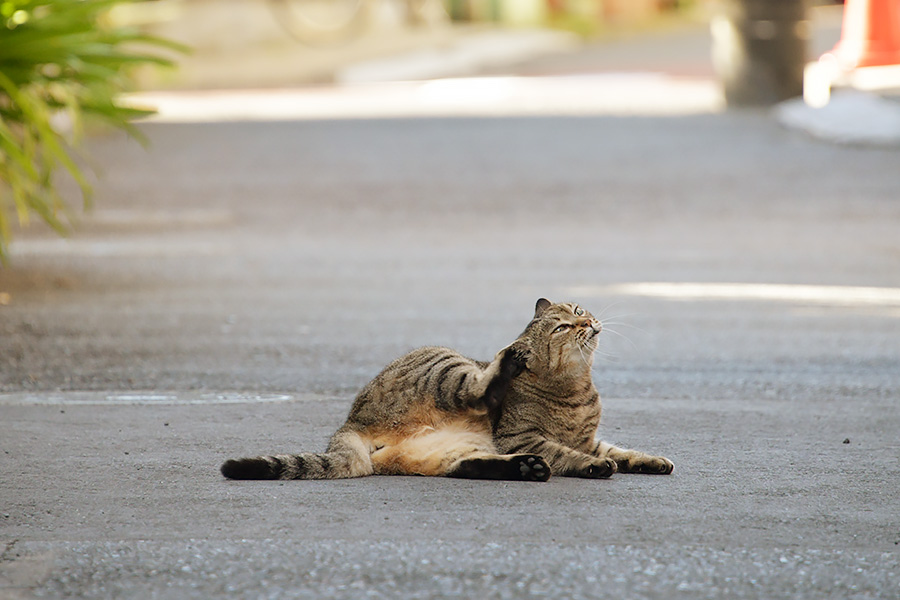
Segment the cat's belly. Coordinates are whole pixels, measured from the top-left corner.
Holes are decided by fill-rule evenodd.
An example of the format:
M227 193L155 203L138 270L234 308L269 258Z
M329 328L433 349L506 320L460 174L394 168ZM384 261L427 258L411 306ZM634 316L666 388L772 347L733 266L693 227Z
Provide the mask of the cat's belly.
M376 428L359 433L369 447L371 458L376 474L407 474L436 475L445 474L452 463L461 456L470 456L474 453L496 454L497 450L492 440L490 424L485 413L478 414L473 411L456 415L438 412L427 419L407 422L399 427L390 429Z

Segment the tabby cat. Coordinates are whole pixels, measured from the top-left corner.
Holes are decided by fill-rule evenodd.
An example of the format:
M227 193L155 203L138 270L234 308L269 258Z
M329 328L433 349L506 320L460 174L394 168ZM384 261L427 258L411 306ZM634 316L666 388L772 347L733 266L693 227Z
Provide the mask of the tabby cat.
M431 475L486 479L546 481L551 474L604 479L617 471L668 474L674 466L667 458L619 448L595 439L601 412L600 398L591 378L591 367L602 324L589 313L573 303L554 304L543 298L537 302L534 317L519 338L498 353L490 363L471 360L448 348L423 347L395 360L360 391L345 423L332 437L325 453L284 454L225 461L221 468L223 476L234 479L330 479L373 475Z

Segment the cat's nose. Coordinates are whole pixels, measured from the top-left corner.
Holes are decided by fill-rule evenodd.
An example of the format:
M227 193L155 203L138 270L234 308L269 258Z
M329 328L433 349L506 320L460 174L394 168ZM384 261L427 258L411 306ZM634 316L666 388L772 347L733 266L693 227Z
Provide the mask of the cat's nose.
M590 319L585 319L579 324L582 326L587 328L591 328L595 333L599 333L602 329L601 323L597 320L592 318Z

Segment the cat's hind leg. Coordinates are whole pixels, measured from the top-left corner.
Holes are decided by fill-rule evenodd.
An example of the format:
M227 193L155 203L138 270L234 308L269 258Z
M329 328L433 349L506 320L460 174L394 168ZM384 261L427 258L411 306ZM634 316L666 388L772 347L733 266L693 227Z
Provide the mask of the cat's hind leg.
M446 348L424 348L409 355L411 361L421 360L423 355L430 360L428 368L422 374L413 369L416 376L415 388L418 397L431 397L438 409L450 413L469 410L494 410L501 404L512 380L525 369L528 357L527 351L518 346L509 346L501 350L490 363L474 361Z
M550 478L551 472L549 465L539 455L523 454L514 455L486 455L467 458L458 461L446 475L450 477L477 479L538 481L546 481Z
M374 439L375 449L372 455L373 466L376 474L443 476L477 479L544 481L550 478L551 470L540 456L529 454L499 455L487 431L473 431L462 424L450 423L437 428L425 427L402 439L391 439L385 435Z
M227 460L221 467L221 471L224 476L231 479L249 480L332 479L358 477L374 474L368 446L357 433L350 431L338 431L332 438L325 453L282 454Z
M501 350L487 366L468 381L468 385L459 387L457 401L469 407L484 407L490 410L496 408L503 401L512 380L516 377L525 369L529 353L519 346L512 345Z

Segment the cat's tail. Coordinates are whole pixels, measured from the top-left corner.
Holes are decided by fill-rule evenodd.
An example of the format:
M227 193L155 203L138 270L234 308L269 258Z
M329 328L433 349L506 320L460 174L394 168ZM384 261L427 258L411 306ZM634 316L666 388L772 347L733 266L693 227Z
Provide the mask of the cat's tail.
M325 453L308 453L273 455L228 460L223 463L220 470L223 476L230 479L248 480L332 479L356 477L373 474L373 468L368 449L358 434L351 432L336 434Z

